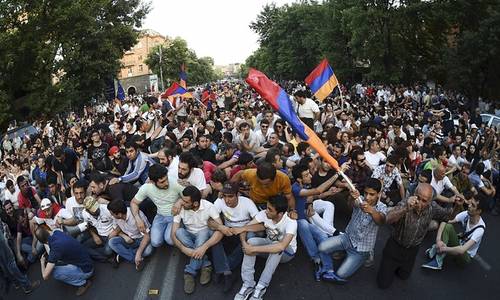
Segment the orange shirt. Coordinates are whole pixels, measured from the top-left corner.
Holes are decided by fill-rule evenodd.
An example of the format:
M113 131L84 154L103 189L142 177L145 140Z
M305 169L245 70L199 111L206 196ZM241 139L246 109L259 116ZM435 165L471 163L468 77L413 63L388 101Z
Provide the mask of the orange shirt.
M269 185L264 186L258 181L257 176L257 169L248 169L243 171L242 170L241 179L249 183L250 189L250 198L257 204L261 204L266 203L269 197L277 195L281 193L286 194L291 194L291 185L290 180L287 175L280 171L276 171L276 176L273 182Z

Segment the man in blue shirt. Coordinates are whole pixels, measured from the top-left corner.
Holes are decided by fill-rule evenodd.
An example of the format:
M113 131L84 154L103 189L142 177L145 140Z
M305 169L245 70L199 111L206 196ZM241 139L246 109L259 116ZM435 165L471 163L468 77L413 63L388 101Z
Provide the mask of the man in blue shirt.
M49 276L53 273L55 279L77 287L76 297L84 294L91 285L89 278L93 275L94 270L93 263L86 249L73 238L59 230L55 230L51 232L44 226L39 226L35 233L37 238L41 243L46 244L50 247L50 252L47 259L45 255L40 258L42 276L44 280L48 280Z

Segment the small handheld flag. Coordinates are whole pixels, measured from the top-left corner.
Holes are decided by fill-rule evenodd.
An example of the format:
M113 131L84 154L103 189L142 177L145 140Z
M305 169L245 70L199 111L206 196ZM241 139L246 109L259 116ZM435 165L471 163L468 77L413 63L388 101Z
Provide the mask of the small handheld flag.
M125 93L123 88L119 80L117 83L117 93L116 98L120 100L120 101L124 101L125 99Z
M185 70L185 66L184 62L181 66L181 70L179 74L180 81L179 85L185 89L187 88L187 74Z
M316 97L319 101L323 101L338 85L338 81L334 73L332 68L329 64L327 59L323 59L319 65L306 77L305 82L310 88L312 92Z

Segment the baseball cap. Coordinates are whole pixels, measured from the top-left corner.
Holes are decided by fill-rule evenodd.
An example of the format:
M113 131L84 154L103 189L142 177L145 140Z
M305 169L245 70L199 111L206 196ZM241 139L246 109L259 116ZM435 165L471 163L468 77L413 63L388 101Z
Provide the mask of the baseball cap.
M45 199L42 199L40 206L41 210L44 210L50 208L52 206L52 202L47 198L43 198Z
M478 129L477 125L473 123L471 126L471 129Z
M224 194L237 194L239 190L239 184L235 182L234 183L228 182L224 184L221 192Z
M85 209L91 213L95 213L97 210L99 206L97 199L91 196L87 196L84 200L84 201L83 205Z
M108 153L109 153L110 156L112 156L116 153L119 152L119 148L116 146L114 146L110 148Z

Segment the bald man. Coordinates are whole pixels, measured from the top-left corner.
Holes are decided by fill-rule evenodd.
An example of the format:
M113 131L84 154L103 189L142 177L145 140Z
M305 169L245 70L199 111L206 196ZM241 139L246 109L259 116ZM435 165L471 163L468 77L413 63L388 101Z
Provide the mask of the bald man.
M431 185L434 190L435 195L434 199L439 202L442 206L450 206L455 203L463 201L464 197L445 175L446 170L444 166L439 165L433 170L432 175ZM455 194L450 197L446 197L441 195L446 188L450 190Z
M411 273L419 247L425 236L431 220L436 220L447 221L451 218L453 211L452 207L444 208L432 201L433 195L433 189L431 185L427 183L420 183L416 189L414 195L402 201L388 212L386 218L386 223L393 225L394 229L384 248L381 262L377 277L377 283L380 288L384 289L389 287L396 276L404 280L408 279Z

